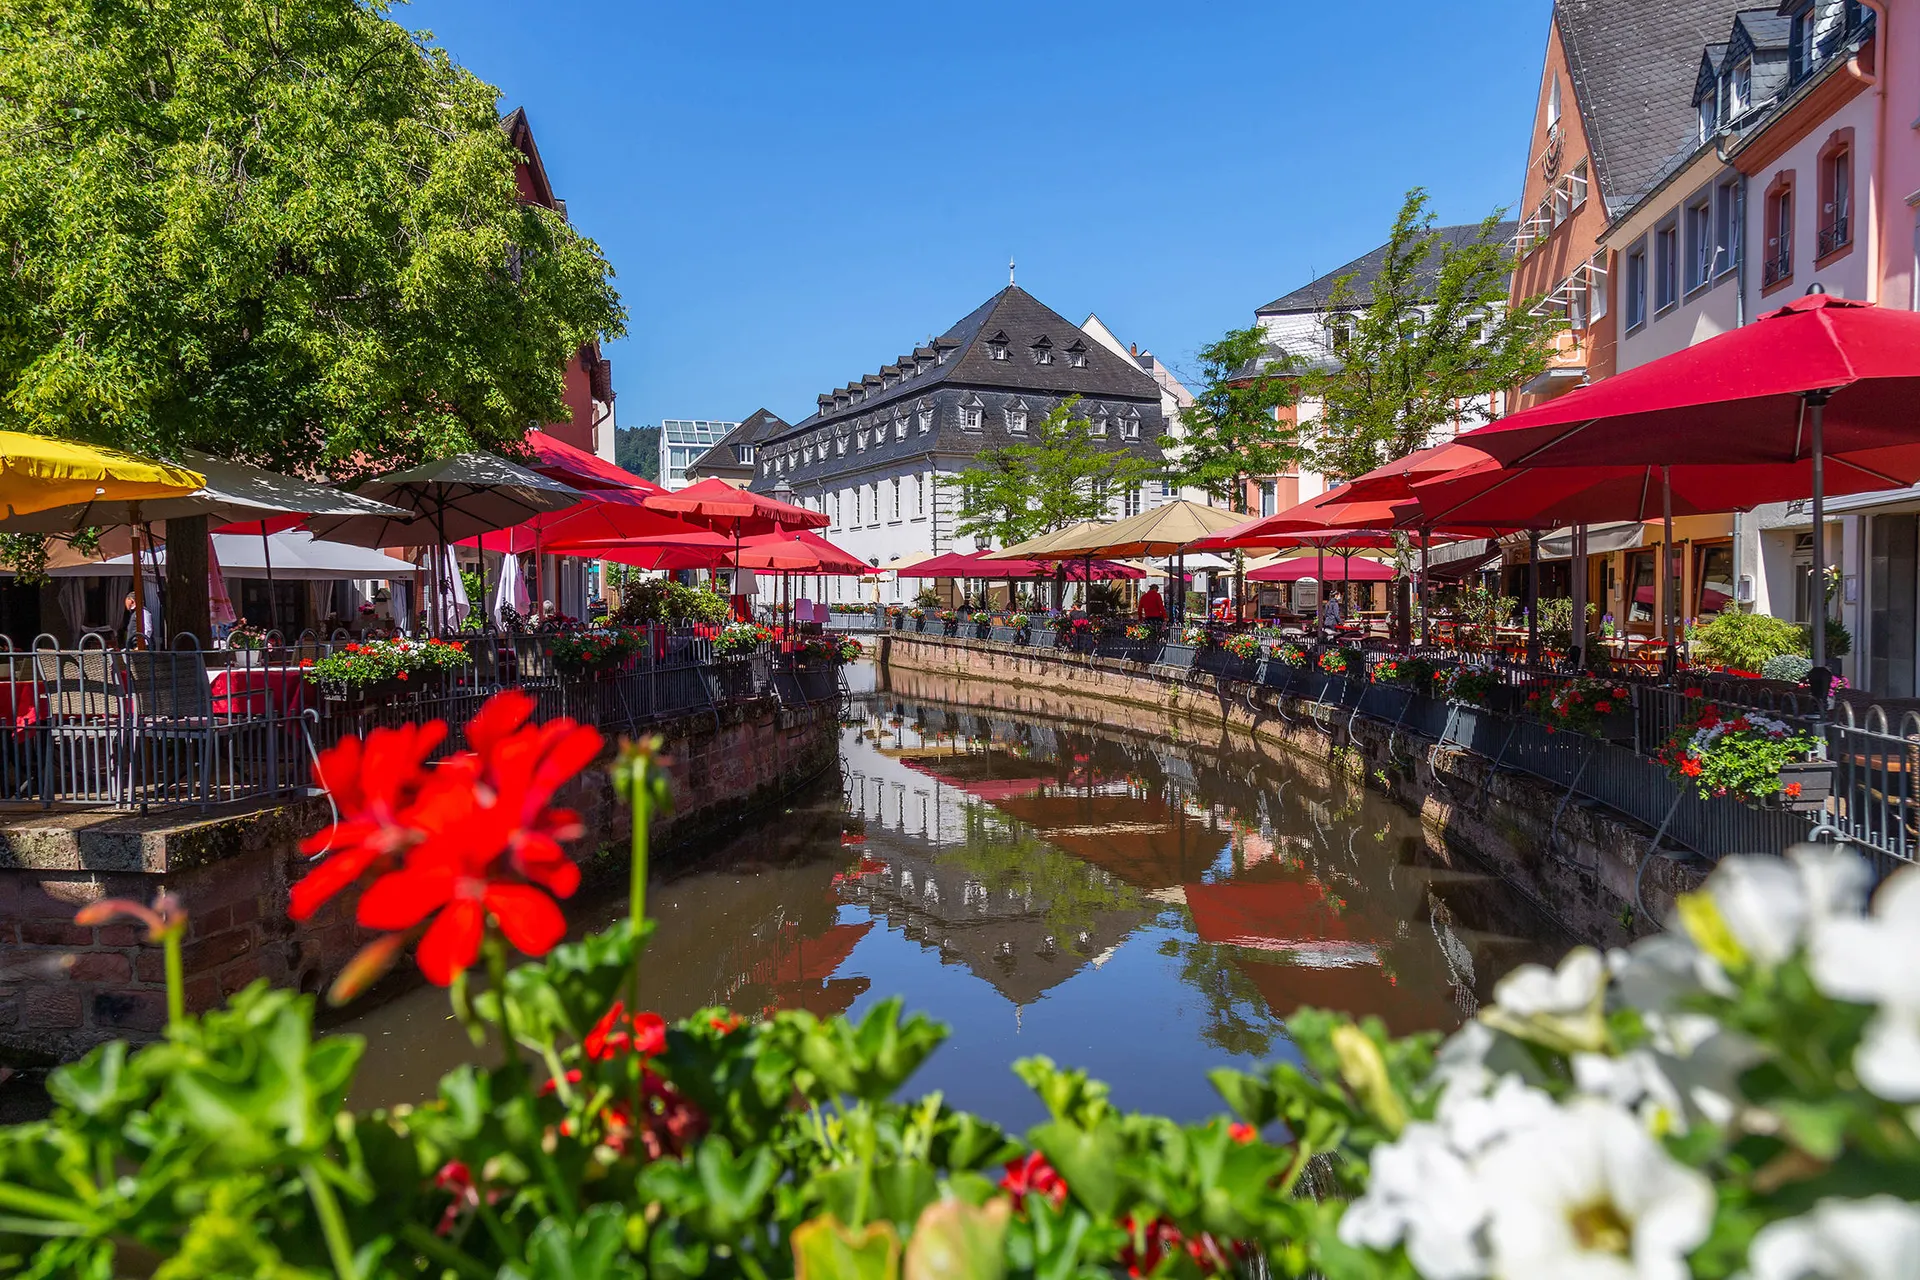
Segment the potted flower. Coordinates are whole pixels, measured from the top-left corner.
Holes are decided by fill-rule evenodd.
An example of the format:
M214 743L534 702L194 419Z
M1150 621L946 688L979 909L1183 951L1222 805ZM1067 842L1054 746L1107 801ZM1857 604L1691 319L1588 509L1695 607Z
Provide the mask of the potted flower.
M1493 692L1501 683L1497 670L1482 662L1466 661L1455 665L1433 669L1428 676L1433 696L1446 700L1465 703L1483 708L1489 706Z
M927 612L925 608L916 605L908 609L906 615L913 625L914 631L924 631L924 625Z
M1418 690L1425 688L1431 681L1432 665L1427 659L1386 654L1373 656L1370 661L1369 676L1374 683L1404 685Z
M957 611L952 609L942 609L937 613L937 618L943 625L943 634L952 635L957 633L959 615Z
M834 659L841 664L849 663L860 660L865 654L865 648L859 640L851 637L840 637L835 645Z
M1155 628L1145 623L1135 623L1127 626L1125 630L1126 638L1137 643L1149 642L1155 638Z
M1562 730L1603 738L1626 736L1627 726L1623 723L1631 711L1631 690L1625 685L1582 674L1546 690L1536 689L1528 693L1526 701L1528 711L1539 716L1551 731Z
M1730 796L1754 808L1776 806L1794 810L1822 809L1832 790L1833 763L1816 757L1820 744L1812 733L1750 709L1726 718L1715 704L1707 703L1676 729L1656 757L1676 782L1702 797Z
M226 642L230 653L230 664L237 667L254 667L262 665L267 644L265 634L245 624L240 624L228 633Z
M989 637L992 620L992 616L990 612L982 610L972 611L968 618L974 627L976 637L983 639Z
M1061 629L1057 632L1057 643L1078 651L1087 651L1091 646L1095 636L1095 629L1092 620L1083 617L1073 619L1068 627Z
M550 652L555 665L564 675L600 677L618 670L645 647L643 634L633 628L617 627L604 630L566 632L555 635L550 642Z
M1307 667L1311 655L1308 648L1300 642L1290 640L1281 642L1273 651L1273 655L1283 664L1292 667Z
M735 622L727 624L712 641L713 651L716 657L725 662L740 662L774 639L774 635L771 629L763 624L751 622Z
M1359 650L1345 647L1328 647L1320 651L1316 660L1317 667L1325 675L1336 677L1358 677L1364 670L1364 656Z
M1196 650L1208 647L1212 639L1211 633L1205 625L1199 624L1189 624L1182 629L1181 636L1181 643Z
M469 661L463 642L434 638L426 640L397 639L345 643L321 659L302 662L303 676L320 687L325 698L332 701L363 702L382 694L389 695L420 689L432 676L459 672Z
M1252 660L1260 655L1261 647L1259 638L1250 632L1241 632L1228 636L1221 647L1234 658L1244 660Z

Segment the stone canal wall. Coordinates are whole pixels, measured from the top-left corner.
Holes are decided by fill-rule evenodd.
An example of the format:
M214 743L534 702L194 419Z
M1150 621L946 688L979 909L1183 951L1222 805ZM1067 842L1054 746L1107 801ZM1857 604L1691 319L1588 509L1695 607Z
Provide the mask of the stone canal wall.
M1313 703L1198 672L973 639L892 633L880 639L887 686L905 696L1105 725L1205 746L1260 750L1325 786L1339 774L1389 796L1418 814L1438 856L1473 861L1500 874L1580 939L1606 947L1655 930L1677 895L1698 885L1707 867L1671 853L1649 854L1655 833L1607 808L1575 798L1544 780L1502 767L1489 758L1347 710L1315 719Z
M353 899L340 898L298 927L286 918L289 886L308 866L297 844L328 821L327 801L315 799L225 816L54 814L21 816L0 828L0 1064L31 1066L72 1058L108 1038L151 1039L165 1024L162 954L132 923L83 928L71 923L77 908L106 896L146 901L167 890L183 898L190 920L184 955L189 1009L205 1009L258 977L310 991L321 990L370 936L353 925ZM837 755L837 704L787 707L766 701L687 716L660 726L674 777L675 812L655 824L654 848L663 855L730 826L832 770ZM629 819L603 764L586 770L558 799L581 813L589 833L573 846L591 883L626 882Z

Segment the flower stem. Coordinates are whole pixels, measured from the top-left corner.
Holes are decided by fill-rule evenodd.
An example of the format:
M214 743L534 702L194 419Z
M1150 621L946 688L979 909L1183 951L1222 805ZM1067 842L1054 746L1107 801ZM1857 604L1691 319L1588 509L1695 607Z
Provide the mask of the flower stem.
M513 1069L522 1065L519 1049L513 1033L507 990L507 961L504 942L490 926L482 944L488 967L490 984L498 1013L497 1023L502 1039L503 1066Z
M182 928L172 926L163 933L163 945L169 1027L176 1030L185 1019L184 998L184 973L182 953Z
M337 1200L316 1166L309 1160L300 1165L301 1176L315 1207L335 1273L340 1280L358 1280L352 1244Z
M494 1272L434 1235L425 1228L416 1223L405 1223L400 1229L401 1236L419 1252L441 1266L473 1280L492 1280Z
M630 779L631 813L631 835L629 929L637 937L645 920L650 831L652 808L651 796L647 781L652 768L651 757L633 761ZM640 965L636 954L629 977L629 1013L637 1013L640 1008Z

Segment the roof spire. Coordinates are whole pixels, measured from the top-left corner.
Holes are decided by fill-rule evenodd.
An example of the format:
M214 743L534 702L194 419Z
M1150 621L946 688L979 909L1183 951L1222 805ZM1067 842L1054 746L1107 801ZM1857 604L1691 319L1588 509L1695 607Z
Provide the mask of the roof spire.
M1010 255L1009 264L1009 286L1015 285L1015 261L1012 255Z

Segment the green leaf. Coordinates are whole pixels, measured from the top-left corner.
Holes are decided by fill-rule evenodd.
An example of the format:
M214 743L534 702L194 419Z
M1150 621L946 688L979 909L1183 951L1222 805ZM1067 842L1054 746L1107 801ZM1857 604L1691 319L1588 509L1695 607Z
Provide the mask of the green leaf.
M1006 1240L1012 1205L1004 1196L978 1207L956 1199L944 1199L928 1206L919 1217L905 1252L904 1280L1001 1280L1007 1273Z
M892 1223L880 1220L859 1229L846 1227L831 1215L813 1219L793 1229L792 1240L796 1280L895 1280L900 1275L901 1243Z
M590 1209L573 1225L550 1217L538 1226L529 1240L525 1268L510 1264L501 1269L500 1280L613 1280L642 1274L624 1248L625 1215L617 1204L599 1204Z
M1035 1127L1028 1135L1030 1143L1043 1153L1067 1184L1071 1196L1099 1218L1111 1218L1118 1207L1121 1188L1118 1166L1122 1150L1117 1129L1109 1122L1089 1131L1065 1122L1055 1122Z

